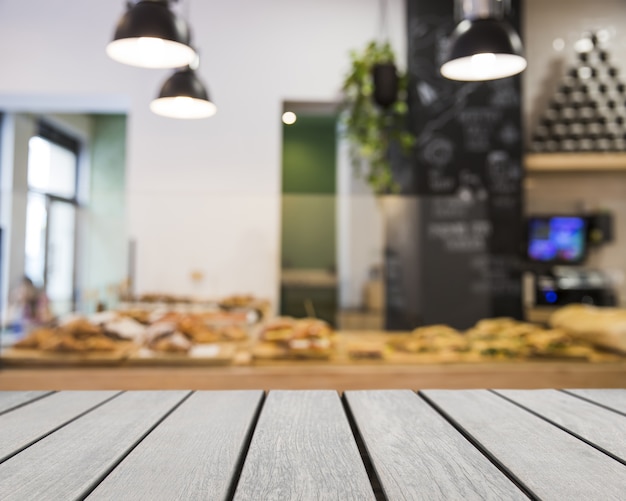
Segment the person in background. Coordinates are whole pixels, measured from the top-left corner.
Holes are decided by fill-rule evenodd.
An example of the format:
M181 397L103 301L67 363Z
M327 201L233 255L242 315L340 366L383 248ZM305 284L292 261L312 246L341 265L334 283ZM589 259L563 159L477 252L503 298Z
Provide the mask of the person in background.
M45 292L34 285L30 277L24 276L19 284L10 294L9 299L7 326L10 331L26 333L32 328L46 324L53 319L49 306L48 298Z

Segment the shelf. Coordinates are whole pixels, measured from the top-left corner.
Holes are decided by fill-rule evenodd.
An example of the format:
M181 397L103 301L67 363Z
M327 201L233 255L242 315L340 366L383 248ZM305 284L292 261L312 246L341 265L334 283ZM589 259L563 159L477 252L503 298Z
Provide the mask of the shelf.
M525 166L527 172L595 172L599 171L626 172L626 152L608 152L606 153L534 153L525 155Z

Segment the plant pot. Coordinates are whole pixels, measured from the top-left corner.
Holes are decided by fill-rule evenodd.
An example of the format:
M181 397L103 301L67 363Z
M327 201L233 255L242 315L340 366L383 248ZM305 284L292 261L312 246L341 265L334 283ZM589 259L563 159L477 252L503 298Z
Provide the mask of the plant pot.
M375 103L384 108L386 108L393 104L397 99L398 94L399 80L395 64L391 63L378 63L373 65L372 70L372 75L374 88L373 97Z

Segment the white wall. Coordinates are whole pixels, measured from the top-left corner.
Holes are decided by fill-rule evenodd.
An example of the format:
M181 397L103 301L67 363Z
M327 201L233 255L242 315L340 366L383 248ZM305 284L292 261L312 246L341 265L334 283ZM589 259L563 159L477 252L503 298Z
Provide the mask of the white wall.
M96 110L120 111L120 103L129 102L127 181L130 236L137 240L137 290L206 294L250 292L277 300L279 262L281 114L283 100L306 101L332 101L338 97L341 80L348 67L348 53L379 34L379 0L232 0L220 2L182 0L182 12L189 9L195 42L202 55L200 71L219 110L212 119L184 122L153 116L147 106L169 72L128 67L107 59L103 49L126 2L107 0L1 0L0 5L0 103L45 95L68 104L74 98ZM400 61L405 61L405 9L403 0L389 0L389 30ZM192 270L205 271L205 281L194 285L189 276Z
M366 285L371 278L370 274L375 267L382 271L384 263L384 251L385 241L384 214L382 208L382 198L373 196L371 189L363 178L357 175L351 159L349 142L344 140L337 143L337 269L339 280L339 305L341 309L358 309L367 306L364 302Z

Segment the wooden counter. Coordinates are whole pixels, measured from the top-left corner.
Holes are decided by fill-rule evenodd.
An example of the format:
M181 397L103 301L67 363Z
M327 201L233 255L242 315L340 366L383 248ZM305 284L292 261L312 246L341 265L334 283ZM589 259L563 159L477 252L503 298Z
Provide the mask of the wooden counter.
M587 363L583 362L511 362L460 364L385 365L375 363L361 362L348 365L335 365L311 362L284 362L280 364L261 366L169 367L96 367L4 368L0 370L0 390L116 389L336 389L334 390L413 388L506 388L626 388L626 362Z
M5 352L0 360L0 390L56 390L60 389L89 390L116 389L134 390L145 389L330 389L342 391L359 389L432 388L626 388L626 357L602 355L588 362L579 359L472 361L455 359L446 361L433 355L392 352L380 360L352 360L347 353L349 343L357 339L384 343L387 336L379 332L341 332L335 354L328 361L298 360L264 360L252 358L250 349L245 345L233 355L212 359L196 359L182 355L170 356L161 355L146 359L130 356L121 352L116 357L110 354L82 356L75 354L37 354L23 358L7 358L10 352Z

